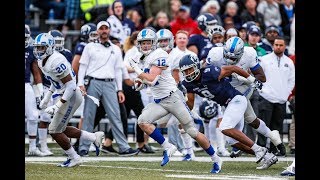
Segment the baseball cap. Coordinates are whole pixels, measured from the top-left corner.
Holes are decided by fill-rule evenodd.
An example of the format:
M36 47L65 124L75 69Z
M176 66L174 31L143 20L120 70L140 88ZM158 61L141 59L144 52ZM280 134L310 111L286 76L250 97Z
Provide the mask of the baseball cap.
M261 36L261 31L259 27L254 25L250 27L248 31L249 34L258 34L256 35Z
M180 5L179 11L185 11L189 12L190 11L189 7L188 7L184 5L182 5L181 7Z
M104 25L108 27L109 29L111 27L110 23L106 21L100 21L97 25L97 29L100 29L101 26Z
M265 31L265 35L266 34L270 31L276 31L279 35L280 33L280 32L279 28L275 25L271 25L267 27Z

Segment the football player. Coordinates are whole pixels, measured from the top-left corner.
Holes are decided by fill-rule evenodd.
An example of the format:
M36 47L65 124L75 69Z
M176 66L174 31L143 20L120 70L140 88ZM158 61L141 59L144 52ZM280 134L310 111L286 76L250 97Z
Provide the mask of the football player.
M81 159L69 142L69 138L82 138L93 142L96 147L96 154L99 155L99 149L105 132L100 131L94 133L90 133L86 131L80 130L72 126L67 126L70 119L81 103L83 98L80 89L76 87L75 73L72 71L71 65L63 55L56 51L54 51L54 37L47 33L40 33L35 39L33 52L38 61L38 65L45 77L50 80L51 86L40 103L39 107L49 114L53 116L53 118L49 126L49 133L51 136L65 152L68 156L68 160L58 165L61 167L71 167L79 165L81 163ZM55 104L47 107L49 100L53 94L57 94L59 98Z

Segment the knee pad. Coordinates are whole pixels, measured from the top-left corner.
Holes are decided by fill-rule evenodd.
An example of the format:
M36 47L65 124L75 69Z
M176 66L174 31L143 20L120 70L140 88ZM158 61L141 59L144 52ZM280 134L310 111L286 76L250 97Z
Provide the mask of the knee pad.
M45 113L41 113L40 116L40 121L46 122L50 123L51 121L51 115L48 115L50 114L43 112Z
M193 122L190 121L189 123L183 125L183 128L186 132L187 133L194 139L194 137L195 139L198 133L199 132L197 128L195 128Z
M37 120L28 120L27 123L27 127L28 135L31 136L37 136L38 122Z
M66 128L62 129L59 129L58 131L57 127L55 127L51 122L48 127L48 130L49 134L62 133L65 129Z

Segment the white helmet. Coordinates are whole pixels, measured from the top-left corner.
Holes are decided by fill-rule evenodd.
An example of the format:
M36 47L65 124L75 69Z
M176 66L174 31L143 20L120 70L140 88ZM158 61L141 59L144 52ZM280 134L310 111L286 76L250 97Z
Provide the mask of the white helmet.
M240 59L242 56L244 52L244 43L242 39L238 37L232 37L227 40L225 45L224 47L223 54L224 58L229 65L233 65L237 63Z
M157 33L156 32L158 41L157 46L158 48L162 48L165 52L166 51L173 49L174 44L173 35L171 31L167 29L160 29ZM170 40L169 41L167 46L162 46L164 45L160 44L159 40L164 40L166 39Z
M158 47L156 46L157 42L157 36L155 32L153 30L145 28L146 29L143 29L138 33L137 38L137 47L139 51L140 52L146 56L147 55ZM147 50L142 50L141 45L141 41L151 40L152 44L152 45L151 49Z
M34 46L33 52L35 57L39 60L43 60L44 59L52 54L53 54L54 50L54 40L53 36L47 33L42 33L38 35L37 35L34 42L33 46Z
M225 30L222 26L218 25L215 25L211 27L207 30L209 39L212 40L213 35L218 34L222 35L223 37L225 34Z

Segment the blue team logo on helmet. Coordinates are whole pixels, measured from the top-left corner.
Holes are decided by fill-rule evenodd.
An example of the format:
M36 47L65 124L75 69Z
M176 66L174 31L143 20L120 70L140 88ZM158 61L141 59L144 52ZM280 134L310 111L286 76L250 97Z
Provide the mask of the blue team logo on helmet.
M179 68L183 75L186 82L190 82L194 80L199 76L200 72L200 62L197 56L196 56L189 54L184 56L183 56L181 60L179 62ZM193 68L193 71L189 72L185 72L189 69L190 69Z
M84 42L96 42L98 40L97 27L95 24L91 23L86 23L88 24L84 24L81 28L80 33L80 40Z

